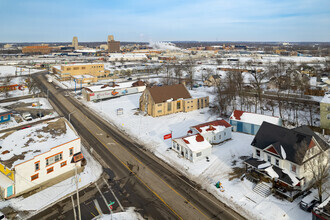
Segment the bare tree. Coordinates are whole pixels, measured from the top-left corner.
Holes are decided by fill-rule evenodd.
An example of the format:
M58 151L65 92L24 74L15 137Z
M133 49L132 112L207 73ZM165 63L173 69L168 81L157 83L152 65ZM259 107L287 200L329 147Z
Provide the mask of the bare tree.
M306 162L304 166L307 171L311 173L313 180L314 184L316 187L318 191L319 201L323 202L322 201L322 195L326 190L326 184L325 184L329 178L330 166L329 152L327 151L323 151L321 148L320 153L318 153L315 157L315 155Z
M189 59L184 62L184 67L186 74L187 72L188 82L190 86L190 89L192 89L194 84L194 80L195 66L194 61L191 59Z
M34 96L37 91L38 89L36 82L31 78L33 77L30 77L26 79L26 83L30 94L32 92L33 94Z

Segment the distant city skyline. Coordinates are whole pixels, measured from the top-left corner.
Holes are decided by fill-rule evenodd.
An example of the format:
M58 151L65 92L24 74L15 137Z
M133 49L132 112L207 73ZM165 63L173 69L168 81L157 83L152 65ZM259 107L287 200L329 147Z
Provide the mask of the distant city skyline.
M78 36L78 42L107 41L108 35L114 35L116 40L123 41L147 42L154 41L248 41L301 42L307 41L330 42L330 0L279 0L275 1L265 0L238 0L234 1L216 0L184 0L180 1L168 0L155 1L149 0L134 1L130 0L123 1L117 0L99 0L93 1L83 0L65 1L61 0L55 1L33 0L25 1L21 0L13 1L2 0L0 4L0 42L71 42L74 36Z

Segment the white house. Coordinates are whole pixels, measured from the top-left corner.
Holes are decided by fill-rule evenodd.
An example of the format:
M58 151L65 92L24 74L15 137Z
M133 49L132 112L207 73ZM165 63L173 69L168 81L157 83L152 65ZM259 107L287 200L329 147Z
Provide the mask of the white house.
M200 160L211 155L212 147L212 146L204 137L199 134L193 134L195 135L191 135L183 137L173 139L172 144L172 149L176 151L183 157L193 162Z
M62 176L73 175L77 165L78 169L81 165L80 161L83 157L81 153L81 140L77 133L69 122L64 118L60 118L47 121L22 130L15 130L0 134L0 182L1 196L4 198L9 198L17 196L49 183L50 180L54 181L54 178ZM73 160L78 160L79 162L73 164Z
M280 126L265 122L261 126L259 130L251 144L253 149L253 156L245 161L247 171L255 178L260 179L269 179L273 183L272 188L279 194L285 197L291 201L298 196L305 190L309 188L313 182L312 173L310 168L325 161L329 156L329 145L308 127L304 126L292 129L288 129ZM321 161L318 163L313 163L317 161Z
M194 126L192 126L188 132L188 134L191 133L198 133L202 135L206 140L212 144L218 144L226 140L231 139L231 125L227 122L224 120L216 120L209 122L205 123Z

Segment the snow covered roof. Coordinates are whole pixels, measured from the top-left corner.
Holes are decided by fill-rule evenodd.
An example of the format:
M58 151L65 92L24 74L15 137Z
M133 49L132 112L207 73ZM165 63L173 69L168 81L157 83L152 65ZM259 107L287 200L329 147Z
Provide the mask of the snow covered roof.
M206 149L211 148L212 148L212 146L204 137L199 134L194 134L196 135L191 135L179 138L172 139L175 141L180 145L182 145L188 147L191 151L196 152L200 152Z
M289 129L279 126L270 123L264 122L259 129L251 144L253 146L260 149L286 160L290 161L299 165L303 163L304 156L308 149L316 145L315 141L324 150L329 149L329 145L316 134L307 126L303 126L293 129Z
M76 79L90 78L95 78L95 76L89 75L73 75L75 76L71 76Z
M279 117L263 115L261 114L252 113L239 110L234 110L234 111L230 117L231 120L235 120L248 123L257 125L261 125L264 121L270 123L274 124L279 125L281 124L281 120Z
M5 113L9 113L12 112L4 108L0 107L0 114Z
M116 86L110 85L112 84L108 85L99 85L87 87L85 87L83 88L90 92L96 92L107 91L111 91L115 89L121 89L128 88L132 87L132 83L130 82L126 82L128 83L123 83L113 84Z
M191 127L197 129L199 133L203 134L205 133L212 132L217 133L222 131L226 128L231 127L231 125L227 122L224 120L217 120L213 121L197 125Z
M79 138L77 133L65 118L59 118L53 120L47 121L22 130L16 130L3 133L0 134L0 159L1 163L10 169L19 164L28 160L32 159L36 156L40 154L44 153L48 151L52 148L57 146Z

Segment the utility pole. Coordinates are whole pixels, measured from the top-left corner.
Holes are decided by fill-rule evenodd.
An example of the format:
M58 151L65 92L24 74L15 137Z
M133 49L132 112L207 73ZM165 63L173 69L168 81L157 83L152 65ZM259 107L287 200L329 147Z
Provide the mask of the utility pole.
M111 220L112 220L112 213L113 215L112 210L108 204L106 200L106 199L103 194L99 188L99 187L95 181L95 184L104 201L108 208L110 212Z
M74 219L77 220L76 211L75 209L73 196L71 195L72 204L74 215Z
M81 214L80 207L79 194L78 179L77 170L77 166L75 162L75 171L76 187L77 203L78 208L78 212L79 220L81 220Z

